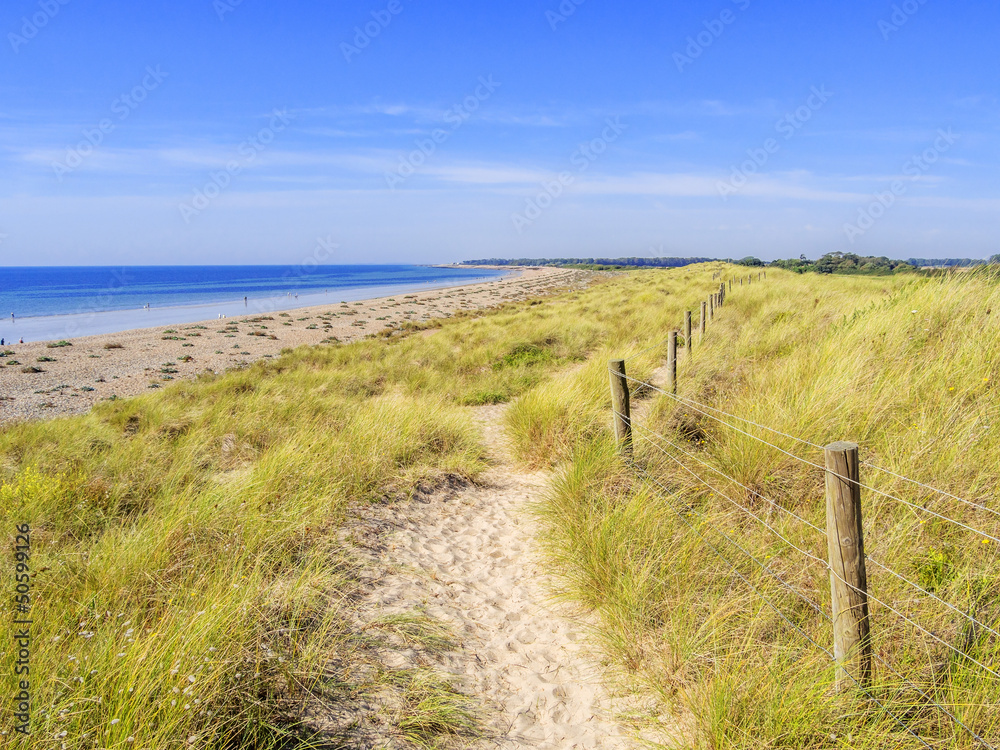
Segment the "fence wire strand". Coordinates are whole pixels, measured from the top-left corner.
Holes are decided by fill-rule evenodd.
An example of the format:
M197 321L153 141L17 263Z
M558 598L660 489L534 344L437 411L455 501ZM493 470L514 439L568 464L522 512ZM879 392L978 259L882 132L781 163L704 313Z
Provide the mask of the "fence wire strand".
M831 617L823 610L822 606L815 602L806 595L787 582L768 565L763 563L741 545L720 529L716 528L715 531L721 535L729 543L734 546L746 556L752 560L760 567L771 575L777 580L786 588L804 601L812 608L832 623ZM661 450L666 455L673 460L676 460L665 451L647 438L639 436ZM667 491L666 487L656 482L664 491ZM745 512L749 511L734 503L739 508ZM789 543L793 548L795 546Z
M818 450L824 450L824 446L812 442L753 421L700 402L690 398L669 394L679 402L694 407L696 411L705 409L794 441ZM1000 510L995 509L969 500L898 473L867 461L861 460L861 465L887 474L897 479L913 484L936 494L953 499L975 509L984 511L1000 518ZM713 419L718 419L704 412L699 412Z
M788 625L814 646L833 659L833 654L817 642L788 617L748 579L709 541L698 530L684 515L682 511L672 508L679 517L717 557L729 566L738 577ZM848 672L847 676L856 686L902 729L929 750L933 750L932 746L912 730L897 716L893 713L880 701L865 689L864 685ZM640 467L633 465L635 469L650 482L669 494L668 490L657 482Z
M796 545L779 532L764 521L751 511L730 498L724 493L707 482L678 459L670 455L666 450L649 439L640 435L640 438L653 445L681 468L693 476L707 488L711 491L724 499L738 509L751 516L790 547L824 566L828 565L826 561ZM650 432L643 428L639 428L646 432Z
M988 625L956 607L949 602L937 596L933 593L915 583L891 568L883 564L871 556L866 554L867 561L918 591L946 606L947 607L970 622L983 628L993 635L1000 638L1000 633Z
M736 510L752 517L790 547L821 565L849 588L866 596L916 629L998 678L999 674L964 651L951 644L880 599L846 581L824 560L794 544L760 517L712 485L656 440L661 441L719 476L818 532L825 534L825 530L697 457L665 436L633 422L630 417L614 412L641 433L637 437L658 450L712 492L730 503ZM721 419L718 414L818 450L825 450L822 446L700 402L668 392L650 383L619 373L615 373L634 385L636 394L641 387L653 390L737 432L772 448L802 463L832 474L845 481L851 480L786 450ZM760 590L692 523L681 509L672 506L673 511L719 559L788 625L831 659L836 658L788 617ZM963 729L984 748L997 749L915 683L903 675L872 649L872 657L896 677ZM821 616L832 623L832 619L820 605L798 590L721 529L715 528L716 532L729 544L790 592L804 601ZM866 559L880 569L999 638L999 632L867 554ZM860 464L926 490L936 495L953 499L970 507L1000 517L999 511L862 460ZM891 494L858 482L859 486L876 494L965 529L993 542L1000 543L999 538L959 521ZM845 672L855 685L903 730L927 748L932 747L894 714L852 675ZM670 497L677 495L633 461L629 465L648 482ZM670 341L670 337L627 357L626 362L663 346Z
M652 435L668 443L676 450L686 455L705 467L781 511L789 515L805 525L825 536L827 532L811 522L773 500L747 486L682 448L665 436L654 432L640 425L632 423L633 427Z
M1000 678L1000 674L969 654L944 640L939 636L913 620L884 601L875 596L869 591L864 591L847 581L824 560L794 544L755 515L706 482L694 472L677 459L666 454L686 471L691 474L712 491L743 510L764 525L787 544L803 554L824 566L840 581L853 590L897 615L913 627L927 635L947 648L988 672L995 677ZM645 428L638 427L643 431L651 432Z
M941 514L860 482L856 482L859 486L877 494L905 505L919 512L923 512L967 530L993 542L1000 544L1000 538ZM751 438L780 452L802 463L819 469L826 472L827 468L803 458L761 438L698 409L693 409L741 434ZM679 397L652 384L631 377L626 375L622 375L625 379L645 386L678 402L683 403ZM849 478L830 472L835 476L847 482L854 482Z
M671 447L696 461L710 470L815 530L825 535L826 531L769 498L755 491L682 448L665 436L636 423L632 422L632 427L668 443ZM890 567L884 564L869 554L866 554L866 559L877 567L901 581L917 591L933 599L972 623L981 627L1000 639L1000 633L988 625L912 581ZM762 523L756 515L698 477L709 489L718 494L742 511L748 513ZM799 551L826 565L826 563L793 545L782 536L778 534L788 544ZM651 444L659 448L664 454L669 456L665 450L648 438L642 438ZM690 473L690 469L681 466Z
M983 746L992 750L997 749L959 719L944 705L936 701L925 691L894 668L873 649L872 656L895 676L914 689L928 702L947 716ZM810 637L799 627L792 622L746 578L742 575L731 561L723 557L696 527L685 517L683 512L674 508L674 510L681 518L725 563L773 609L800 634L834 660L834 655ZM814 610L832 624L832 619L819 605L783 579L767 565L763 563L741 545L719 529L715 529L729 544L737 549L789 591L805 601ZM926 746L931 747L893 715L852 676L848 674L851 680L913 736ZM674 493L633 462L632 467L643 475L645 479L669 495ZM869 598L885 607L919 629L933 637L937 637L885 603L869 594ZM657 448L683 468L689 471L681 462L647 437L640 435L640 439ZM822 563L825 568L829 570L829 564L792 545L802 553L812 557ZM961 655L971 659L967 654L941 641ZM704 485L721 496L726 497L702 480ZM839 579L856 591L861 591L852 586L838 575ZM735 503L733 504L756 518L752 513ZM650 431L640 427L645 433Z

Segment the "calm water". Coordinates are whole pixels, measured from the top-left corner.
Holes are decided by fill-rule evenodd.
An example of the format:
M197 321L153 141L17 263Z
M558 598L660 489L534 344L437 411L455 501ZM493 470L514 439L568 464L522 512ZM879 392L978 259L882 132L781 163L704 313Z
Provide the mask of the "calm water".
M173 266L115 267L0 267L0 336L10 341L23 337L27 341L49 340L210 319L218 316L291 309L311 305L361 299L503 277L505 272L476 269L394 265L359 265L351 266Z

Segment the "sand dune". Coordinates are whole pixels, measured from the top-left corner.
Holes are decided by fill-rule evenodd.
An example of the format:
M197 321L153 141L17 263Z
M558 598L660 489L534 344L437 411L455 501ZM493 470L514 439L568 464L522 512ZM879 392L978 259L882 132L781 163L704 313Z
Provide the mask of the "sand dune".
M69 346L53 347L50 341L0 346L0 421L41 418L84 412L100 400L141 394L176 379L190 378L207 370L218 373L234 367L243 367L258 359L277 356L285 348L332 341L349 342L390 327L416 323L539 296L586 283L596 275L585 271L548 268L523 270L518 276L500 280L368 300L323 305L261 315L257 314L72 339Z

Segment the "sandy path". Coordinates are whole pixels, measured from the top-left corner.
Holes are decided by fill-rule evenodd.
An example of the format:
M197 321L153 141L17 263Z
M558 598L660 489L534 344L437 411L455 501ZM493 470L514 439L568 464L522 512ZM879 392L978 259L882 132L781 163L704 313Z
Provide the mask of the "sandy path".
M602 686L600 666L589 657L582 626L565 617L550 602L542 565L535 552L528 506L539 499L546 485L546 475L517 473L507 459L501 431L502 405L477 408L476 412L496 466L484 477L484 486L463 488L456 492L434 494L405 508L397 531L386 540L395 572L380 581L370 605L388 614L403 613L421 603L427 614L452 626L462 642L461 648L444 657L443 668L457 676L465 691L485 698L498 714L493 718L492 738L481 746L508 748L599 748L608 750L641 747L609 718L610 700Z

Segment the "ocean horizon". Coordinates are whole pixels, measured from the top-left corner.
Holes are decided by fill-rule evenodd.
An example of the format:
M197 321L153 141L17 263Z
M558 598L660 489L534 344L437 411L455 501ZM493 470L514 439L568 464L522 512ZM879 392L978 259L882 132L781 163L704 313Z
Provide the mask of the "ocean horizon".
M345 301L350 301L501 278L509 272L487 269L408 265L371 265L287 266L283 265L207 266L90 266L0 267L0 336L9 341L34 341L113 333L132 329L195 322L225 315L256 314Z

